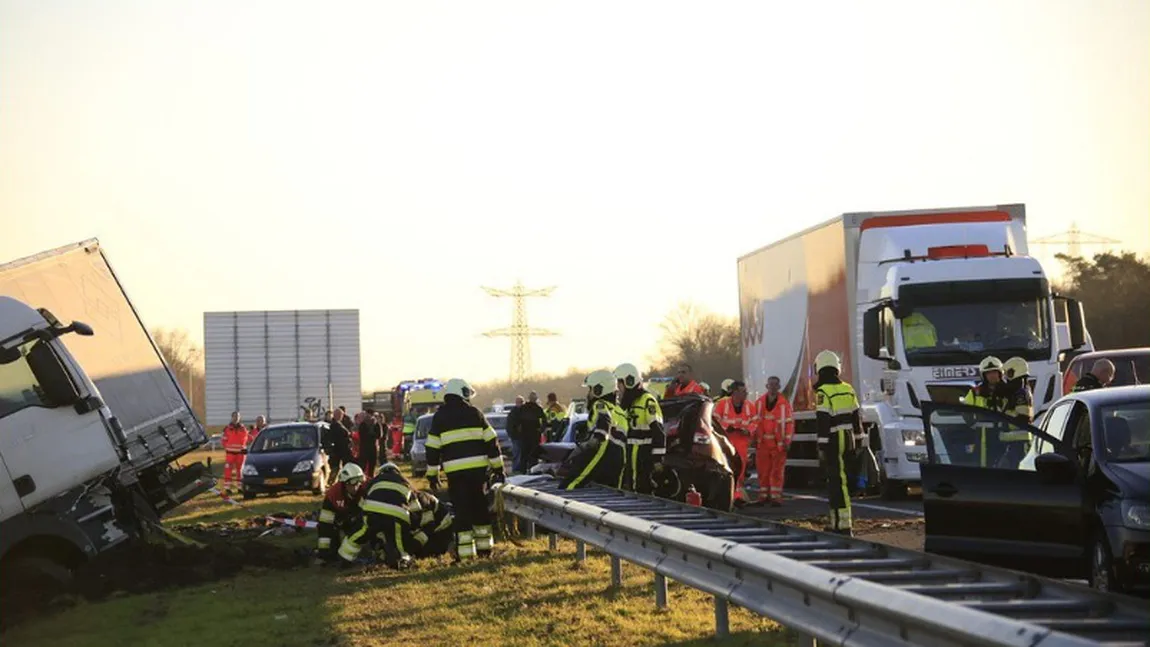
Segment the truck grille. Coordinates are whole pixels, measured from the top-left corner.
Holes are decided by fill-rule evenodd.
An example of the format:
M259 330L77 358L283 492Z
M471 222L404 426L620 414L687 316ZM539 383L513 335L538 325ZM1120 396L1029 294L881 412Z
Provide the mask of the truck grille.
M928 384L927 389L930 400L934 402L949 404L960 404L960 400L972 388L968 385L960 384Z

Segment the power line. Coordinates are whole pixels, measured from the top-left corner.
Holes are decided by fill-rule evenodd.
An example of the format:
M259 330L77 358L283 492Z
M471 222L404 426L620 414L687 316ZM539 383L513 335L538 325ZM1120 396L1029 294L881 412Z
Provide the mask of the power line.
M1107 237L1080 231L1076 223L1072 222L1069 230L1033 240L1031 244L1048 246L1053 245L1065 246L1069 257L1081 257L1081 245L1112 245L1121 242Z
M529 338L537 336L555 336L560 333L550 330L530 327L527 322L526 301L527 297L549 297L555 286L529 290L518 281L511 289L481 288L493 297L511 297L514 304L512 325L508 328L492 330L482 333L487 337L510 337L512 342L510 370L510 380L512 384L520 384L524 382L530 370L531 364Z

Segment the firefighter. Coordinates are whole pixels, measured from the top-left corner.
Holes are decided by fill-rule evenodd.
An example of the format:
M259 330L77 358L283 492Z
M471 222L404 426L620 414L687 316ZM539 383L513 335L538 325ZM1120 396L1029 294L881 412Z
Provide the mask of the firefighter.
M562 422L567 419L566 408L561 405L558 401L556 393L551 392L547 394L547 403L544 408L548 429L547 433L549 441L554 442L561 440L563 427Z
M569 491L590 483L597 483L615 488L622 488L626 463L628 418L626 412L614 402L616 380L611 371L597 370L588 375L582 385L588 389L587 404L589 413L588 426L592 437L580 444L564 462L558 473L560 487Z
M242 417L239 411L234 411L231 415L231 421L224 429L222 433L223 447L226 453L223 482L225 493L233 486L238 490L242 487L242 471L245 455L249 441L249 431L242 423Z
M760 488L759 501L778 508L782 503L786 460L794 433L794 423L793 408L784 394L780 392L781 382L777 376L769 376L766 386L766 392L756 403L756 411L759 421L755 440L756 452L756 464Z
M412 526L410 506L414 498L412 489L395 464L388 462L381 466L376 477L368 482L360 507L363 516L359 529L343 539L338 552L346 564L356 561L364 544L377 544L386 565L401 570L412 566L413 559L405 547L404 536L410 536Z
M734 447L741 461L739 469L735 476L735 506L740 507L745 506L744 483L752 437L758 424L758 417L754 403L748 400L745 383L741 381L733 381L730 386L731 395L718 401L714 408L714 417L718 419L724 434Z
M731 395L732 386L735 381L734 379L728 378L722 381L720 388L720 392L715 400L716 404L720 401L727 398Z
M841 361L838 355L829 350L823 350L816 356L815 365L817 380L815 387L816 405L817 442L822 452L828 479L828 495L830 511L830 524L826 531L851 536L852 532L851 506L844 457L854 450L856 436L861 434L861 421L859 415L859 403L853 387L840 379Z
M667 444L662 411L658 399L644 387L638 367L629 363L622 363L615 369L614 376L621 388L619 403L627 418L626 432L628 445L627 474L624 478L624 486L636 492L648 494L653 490L652 475L655 471L661 470Z
M1007 401L1006 388L1002 380L1003 364L997 357L989 356L980 361L979 368L982 379L960 400L964 404L1003 413L1007 411ZM970 453L977 451L979 467L986 467L995 461L991 459L996 453L998 443L992 443L988 432L992 432L991 423L983 421L970 421L977 430L977 440L975 445L967 445Z
M337 546L341 536L358 529L360 501L365 493L364 484L366 479L363 471L357 464L351 463L343 467L338 476L337 483L327 490L320 510L317 527L318 535L317 556L324 562L338 562Z
M431 557L445 554L452 548L452 529L454 518L451 505L440 501L437 497L428 492L416 491L413 506L411 542L409 548L415 558Z
M664 395L664 399L691 394L705 394L701 385L693 379L693 368L688 364L682 364L678 369L676 376L668 385Z
M1003 375L1005 386L1005 413L1021 427L1029 426L1033 419L1033 393L1028 381L1029 373L1028 364L1024 358L1016 356L1010 358L1003 363ZM1031 440L1030 433L1024 429L1013 429L999 432L998 438L1006 447L1003 457L1003 466L1016 467L1029 450Z
M491 521L485 490L490 476L496 483L505 480L505 470L496 434L482 412L469 402L476 392L464 379L452 378L444 387L444 403L434 414L426 444L427 477L433 491L439 488L439 473L443 471L448 481L448 492L453 505L456 524L456 555L460 560L491 555L494 545Z

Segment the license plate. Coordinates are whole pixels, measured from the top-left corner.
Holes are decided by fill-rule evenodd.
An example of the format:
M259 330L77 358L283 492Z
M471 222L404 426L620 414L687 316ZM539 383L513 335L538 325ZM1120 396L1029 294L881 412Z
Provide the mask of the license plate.
M283 485L288 483L288 478L268 478L264 480L264 485Z

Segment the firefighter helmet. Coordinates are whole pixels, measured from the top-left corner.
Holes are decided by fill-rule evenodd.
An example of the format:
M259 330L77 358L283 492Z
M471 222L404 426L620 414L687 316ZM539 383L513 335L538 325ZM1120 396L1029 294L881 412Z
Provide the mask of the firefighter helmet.
M622 363L614 371L614 378L623 381L625 388L633 388L639 385L642 378L639 370L634 364L628 363Z
M602 369L593 372L587 376L583 382L582 386L590 389L593 397L603 397L608 395L615 390L615 375L610 371Z
M1003 369L1003 362L996 357L992 356L988 356L981 361L979 365L979 371L981 375L985 376L987 373L995 371L1002 373Z
M722 381L721 386L721 391L725 393L729 393L735 381L734 379L728 378Z
M365 479L365 474L358 464L348 463L342 467L339 473L338 478L339 481L346 484L351 484L352 481L361 481Z
M447 395L455 395L460 397L465 400L469 400L476 395L476 391L472 387L467 381L460 378L451 378L446 384L443 392Z
M703 389L705 393L709 395L710 391L710 385L706 382L699 382L699 386Z
M1029 375L1029 369L1028 364L1023 358L1015 356L1007 360L1002 364L1002 368L1005 378L1009 380L1024 377Z
M382 473L386 471L393 472L399 474L401 473L399 467L390 461L383 464L379 467L379 472Z
M817 373L825 368L833 368L837 372L841 372L841 360L837 354L829 350L824 350L819 352L815 359L815 368Z

